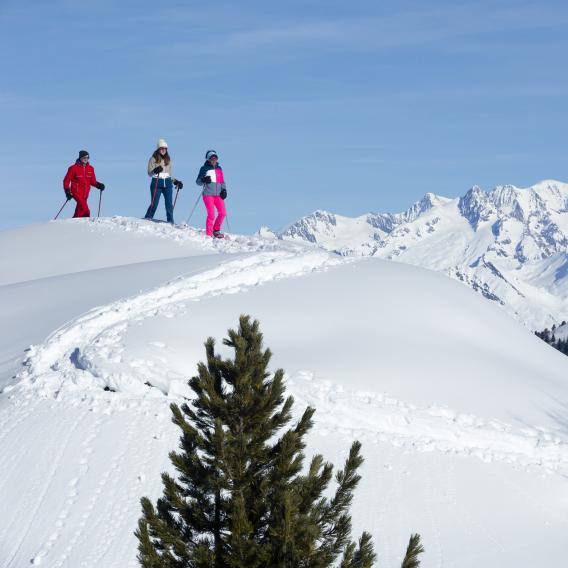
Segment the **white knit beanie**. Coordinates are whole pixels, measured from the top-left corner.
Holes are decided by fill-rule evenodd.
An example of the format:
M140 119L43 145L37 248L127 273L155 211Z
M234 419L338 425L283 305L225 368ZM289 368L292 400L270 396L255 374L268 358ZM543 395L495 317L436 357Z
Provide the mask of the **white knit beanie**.
M157 143L157 149L162 148L168 148L168 146L167 142L163 139L159 139Z

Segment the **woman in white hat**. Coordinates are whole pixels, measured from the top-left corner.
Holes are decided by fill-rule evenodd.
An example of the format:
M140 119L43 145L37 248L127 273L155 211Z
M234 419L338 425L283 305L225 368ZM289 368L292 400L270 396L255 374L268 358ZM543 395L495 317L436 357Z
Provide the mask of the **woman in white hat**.
M156 210L162 193L164 196L167 219L168 223L174 223L172 198L173 186L179 189L183 188L183 183L172 176L172 162L168 152L168 147L167 142L163 139L158 139L157 148L152 155L148 164L148 175L152 178L150 186L151 196L151 203L145 215L145 219L153 219Z

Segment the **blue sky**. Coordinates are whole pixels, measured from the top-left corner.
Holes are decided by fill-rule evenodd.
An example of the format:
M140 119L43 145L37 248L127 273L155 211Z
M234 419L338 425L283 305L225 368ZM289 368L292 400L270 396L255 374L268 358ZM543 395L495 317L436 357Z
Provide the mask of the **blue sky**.
M103 198L103 214L143 215L150 199L146 163L160 136L169 142L175 173L185 184L176 209L176 221L185 220L199 192L194 180L208 147L218 150L229 188L228 210L231 231L253 232L262 224L278 228L318 208L352 216L371 211L401 211L429 191L451 197L461 195L474 183L487 189L508 182L523 187L547 178L568 181L566 100L568 93L568 6L561 1L367 1L306 0L225 2L94 0L88 2L0 0L1 48L4 55L0 83L0 146L4 176L0 229L50 219L64 200L61 180L80 149L88 149L99 179L108 185ZM203 225L204 209L201 204L191 224ZM96 210L97 191L92 192L91 205Z

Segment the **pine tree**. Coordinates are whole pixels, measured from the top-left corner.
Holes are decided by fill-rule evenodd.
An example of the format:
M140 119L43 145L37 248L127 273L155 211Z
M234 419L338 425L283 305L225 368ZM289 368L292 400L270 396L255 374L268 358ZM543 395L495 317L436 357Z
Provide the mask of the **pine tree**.
M349 511L355 489L360 479L357 472L363 462L359 442L353 443L344 466L335 476L337 487L331 498L322 497L333 477L333 468L320 454L313 457L307 471L303 473L305 437L312 426L313 408L308 407L297 423L290 427L293 398L284 398L283 370L269 373L270 349L264 350L258 322L241 315L238 331L230 330L223 343L234 350L234 359L223 359L216 353L214 339L206 340L206 363L198 364L198 374L188 382L195 396L190 404L171 404L173 422L182 430L179 452L171 452L170 457L177 474L176 479L167 473L162 473L163 495L154 506L148 498L141 499L143 515L138 523L139 561L144 568L289 568L296 567L323 568L340 563L341 568L370 568L376 559L370 535L364 532L357 543L351 541L351 519Z

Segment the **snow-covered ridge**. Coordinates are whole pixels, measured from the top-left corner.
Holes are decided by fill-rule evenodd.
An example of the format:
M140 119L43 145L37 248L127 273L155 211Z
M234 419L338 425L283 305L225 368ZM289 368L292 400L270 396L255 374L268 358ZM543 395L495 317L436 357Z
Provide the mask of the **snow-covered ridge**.
M125 337L131 326L156 317L177 318L186 313L188 303L220 295L238 294L259 285L300 276L350 263L354 260L295 243L271 239L241 237L219 243L222 248L241 253L236 260L222 261L215 268L178 278L152 290L95 308L58 329L43 344L30 347L14 387L5 390L13 396L54 398L60 400L90 399L96 404L103 401L119 408L127 401L173 398L190 395L185 379L172 379L154 384L144 381L139 364L124 359ZM502 461L516 465L542 467L549 471L568 470L568 444L557 432L541 427L518 428L499 420L490 420L439 405L422 408L415 404L399 400L388 394L347 389L317 378L309 371L301 371L289 379L290 387L303 404L315 404L318 408L318 430L341 432L345 429L401 447L422 451L436 451L475 456L487 461ZM116 217L91 224L91 230L155 232L161 238L202 243L203 238L195 231L180 227L156 226ZM406 217L416 218L438 200L429 197L421 206L412 210ZM207 240L203 246L212 246Z
M365 459L361 486L353 505L355 531L369 530L380 544L381 565L395 568L410 530L420 531L428 545L423 565L497 566L550 565L560 556L565 544L566 518L563 501L568 467L568 442L563 401L568 400L566 358L461 285L430 271L374 258L345 258L306 243L275 239L267 230L257 237L235 236L229 241L209 241L193 228L118 218L86 222L60 222L4 236L12 283L0 285L0 304L5 318L16 297L26 317L12 310L9 328L22 355L30 342L37 343L12 368L17 380L0 394L0 498L10 514L0 526L0 555L7 568L26 566L137 568L135 529L140 513L139 497L161 495L160 473L169 468L168 453L178 444L179 432L171 423L168 402L190 395L185 383L203 356L202 341L209 335L221 340L243 311L259 318L267 345L274 351L271 368L284 367L296 417L308 403L316 407L315 424L308 441L307 455L320 453L335 464L341 463L353 438L363 441ZM121 282L123 294L93 295L93 288L116 286L132 270L134 283ZM59 328L44 339L34 334L39 320L58 321L45 329ZM441 205L431 199L412 213L418 220ZM76 259L90 245L97 245L87 263L78 267ZM67 242L62 256L53 259L51 242ZM33 242L32 254L20 262L22 241ZM7 362L7 339L0 346L1 361ZM518 534L537 535L519 547ZM73 306L76 289L85 300ZM54 317L65 307L65 320Z
M118 216L107 218L91 219L88 225L91 231L98 232L135 234L139 236L148 236L161 238L180 245L186 244L197 245L203 250L209 252L240 253L282 249L279 244L270 239L260 238L256 236L240 235L235 235L227 239L206 239L204 230L185 225L174 225L164 222Z
M370 213L353 219L319 210L297 221L276 236L284 240L303 240L346 256L374 256L417 265L442 272L464 283L501 306L532 329L543 329L568 318L568 184L552 180L547 180L524 189L510 185L498 186L487 193L475 185L462 198L450 199L430 193L401 214Z

